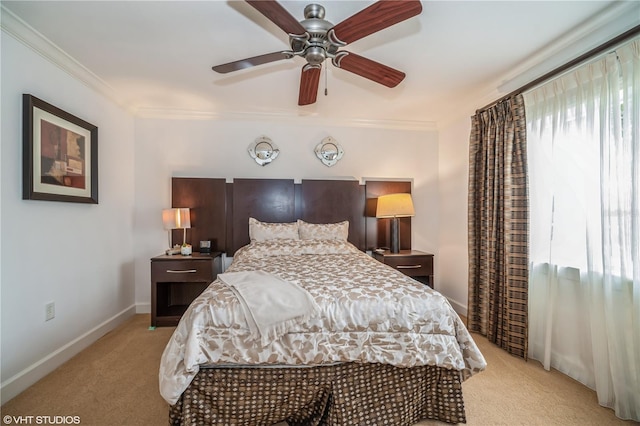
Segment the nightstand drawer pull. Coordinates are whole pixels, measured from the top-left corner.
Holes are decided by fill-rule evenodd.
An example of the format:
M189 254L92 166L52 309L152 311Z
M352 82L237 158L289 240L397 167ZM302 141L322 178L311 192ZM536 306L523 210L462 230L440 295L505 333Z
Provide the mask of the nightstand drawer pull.
M174 273L178 274L187 273L196 273L197 271L196 269L184 270L171 270L169 269L165 271L168 273Z
M399 265L398 264L397 269L418 269L422 267L423 266L419 264L417 265Z

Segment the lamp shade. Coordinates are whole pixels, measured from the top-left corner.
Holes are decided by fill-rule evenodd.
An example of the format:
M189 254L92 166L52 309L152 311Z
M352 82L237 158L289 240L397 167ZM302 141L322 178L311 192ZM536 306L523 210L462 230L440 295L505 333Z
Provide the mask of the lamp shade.
M184 229L191 228L190 217L190 208L171 208L169 209L163 209L162 214L163 224L165 230L180 229Z
M377 203L376 218L382 218L407 217L415 216L415 212L411 196L411 194L405 193L399 193L395 194L389 194L378 197Z

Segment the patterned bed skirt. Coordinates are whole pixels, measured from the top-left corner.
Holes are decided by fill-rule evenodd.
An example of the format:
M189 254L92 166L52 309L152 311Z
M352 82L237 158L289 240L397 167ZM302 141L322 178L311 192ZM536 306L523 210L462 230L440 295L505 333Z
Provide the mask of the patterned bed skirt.
M380 364L365 364L349 363L329 366L302 368L226 368L201 369L177 403L170 408L170 425L272 425L285 420L290 426L331 425L412 425L424 419L432 419L450 423L466 423L460 375L458 371L431 366L404 368Z

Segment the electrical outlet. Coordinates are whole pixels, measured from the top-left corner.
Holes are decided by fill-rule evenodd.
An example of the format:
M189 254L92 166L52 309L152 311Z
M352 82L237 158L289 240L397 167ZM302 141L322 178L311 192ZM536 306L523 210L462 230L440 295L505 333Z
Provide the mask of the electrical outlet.
M52 320L55 316L55 302L50 302L45 305L45 321L47 321Z

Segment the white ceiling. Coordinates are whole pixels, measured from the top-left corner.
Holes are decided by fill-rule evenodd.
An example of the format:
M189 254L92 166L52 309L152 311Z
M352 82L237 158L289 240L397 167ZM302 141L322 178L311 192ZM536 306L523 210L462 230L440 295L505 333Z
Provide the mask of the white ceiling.
M138 115L230 116L239 115L298 116L436 124L444 122L454 114L482 106L484 98L488 101L523 84L537 76L637 24L640 17L640 1L602 1L424 1L422 14L350 44L345 49L405 72L408 76L398 87L390 89L328 64L327 73L328 96L324 96L325 74L322 79L317 104L303 107L297 105L300 70L305 61L300 58L276 62L228 74L218 74L210 70L212 66L262 54L288 49L288 35L243 1L3 1L3 29L7 30L6 20L23 21L91 72L103 91ZM369 5L372 1L321 1L326 10L326 19L336 24ZM303 19L303 8L312 1L282 1L283 6L297 19Z

